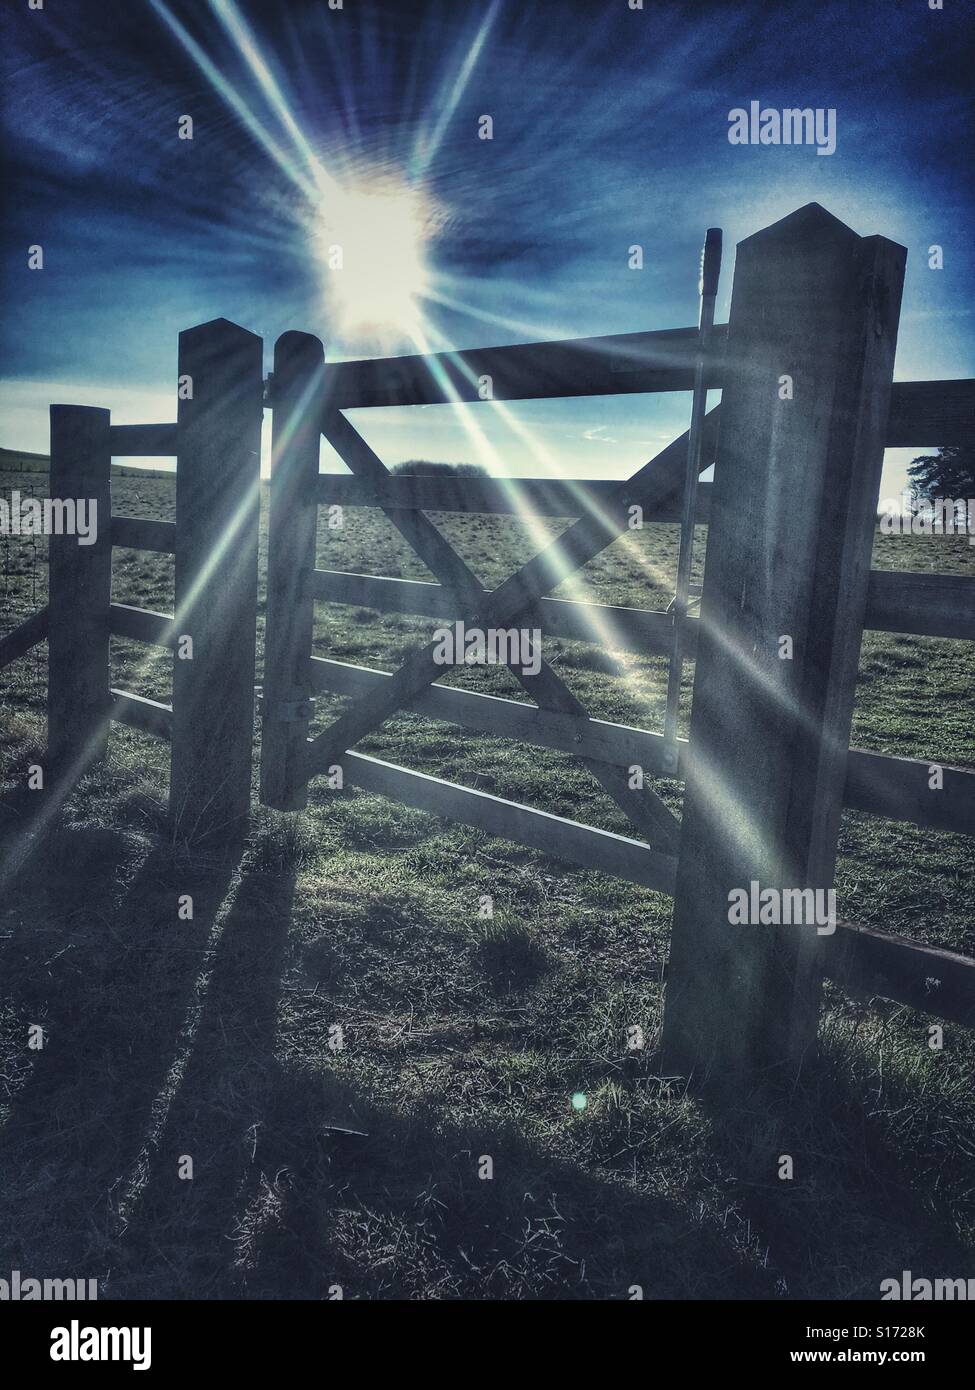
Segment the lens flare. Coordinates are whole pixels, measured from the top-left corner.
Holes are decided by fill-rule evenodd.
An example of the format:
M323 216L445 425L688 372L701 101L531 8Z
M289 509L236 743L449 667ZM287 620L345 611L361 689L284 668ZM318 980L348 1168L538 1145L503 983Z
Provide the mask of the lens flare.
M437 232L438 220L435 207L420 189L388 179L361 182L335 194L321 207L316 237L330 314L344 340L365 339L387 344L413 337L422 322L421 302L428 293L430 277L426 257L427 244Z

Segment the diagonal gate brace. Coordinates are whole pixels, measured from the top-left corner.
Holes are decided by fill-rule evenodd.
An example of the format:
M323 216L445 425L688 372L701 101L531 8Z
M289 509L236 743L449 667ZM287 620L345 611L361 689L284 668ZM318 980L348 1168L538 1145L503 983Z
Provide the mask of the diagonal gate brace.
M479 580L422 512L383 509L439 580L455 588L461 598L470 597L472 626L503 626L593 558L627 530L634 484L641 488L647 507L659 506L679 491L686 461L688 438L686 432L621 485L610 502L586 515L485 598ZM308 744L305 756L305 776L313 777L444 673L433 657L439 643L433 642L411 654L398 671ZM663 839L669 849L674 845L680 826L656 793L640 797L628 786L623 771L586 759L584 763L642 832ZM373 480L389 475L383 464L344 416L332 407L323 418L322 431L354 472ZM514 668L513 673L542 707L585 716L586 710L551 668L544 664L537 677L528 677ZM704 418L702 468L713 458L719 414L718 406Z
M421 511L381 508L439 581L455 590L462 601L468 602L472 608L484 599L483 585L430 519ZM676 851L680 824L652 788L637 791L629 787L624 769L583 757L581 761L639 830L649 838L659 840L667 851ZM374 482L389 475L387 468L343 414L334 411L324 422L323 433L354 473ZM536 675L528 674L512 664L508 668L541 708L587 718L587 710L544 658Z

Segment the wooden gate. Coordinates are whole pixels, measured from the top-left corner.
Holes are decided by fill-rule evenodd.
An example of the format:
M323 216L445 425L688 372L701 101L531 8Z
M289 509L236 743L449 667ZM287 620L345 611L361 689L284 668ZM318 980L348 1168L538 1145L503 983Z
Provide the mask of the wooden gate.
M312 779L340 765L344 781L675 897L663 1040L663 1067L693 1076L793 1077L814 1043L821 975L975 1027L975 960L841 922L830 936L810 926L731 926L728 894L754 883L781 892L831 887L842 806L975 835L975 772L943 766L935 785L928 760L890 757L847 747L862 628L975 640L975 579L870 571L883 448L972 443L975 381L891 383L905 250L879 237L862 238L812 204L739 245L729 325L716 328L704 380L724 393L704 422L701 469L715 463L715 483L698 485L697 519L710 527L700 617L690 624L684 648L696 658L689 742L680 744L677 773L686 783L680 824L653 791L631 789L626 769L664 774L663 736L592 718L549 665L518 676L532 704L440 686L434 641L416 650L394 674L311 656L315 599L463 621L476 629L532 627L549 636L596 642L608 624L619 647L664 654L672 649L672 613L553 600L551 591L627 531L633 504L648 521L678 519L688 440L680 437L624 483L392 476L342 412L350 408L480 401L486 377L495 401L690 390L697 337L688 329L325 366L321 341L296 332L279 339L268 397L273 413L260 799L279 810L300 809ZM211 837L245 820L249 810L256 627L261 343L223 319L180 335L180 377L194 383L175 424L113 426L106 410L52 406L51 493L109 500L113 455L177 454L176 523L115 516L90 547L52 535L49 604L0 641L0 668L49 639L49 765L56 803L105 747L112 719L172 742L171 817L186 839ZM629 817L635 837L610 833L361 754L354 746L399 709L578 756ZM437 584L316 570L316 510L323 501L380 508L437 578ZM424 513L457 510L578 517L571 527L490 593ZM147 613L111 601L112 545L176 553L176 614ZM173 705L111 687L108 641L113 633L175 650ZM313 740L308 733L316 691L351 697L346 711ZM353 476L319 475L320 436L337 448ZM180 663L177 647L190 637L193 659Z
M554 344L326 367L319 339L287 333L276 350L261 798L282 810L303 806L309 780L339 766L347 782L676 896L663 1045L664 1066L683 1075L792 1076L815 1041L821 975L826 969L846 979L875 970L879 952L853 927L826 941L814 925L767 928L729 926L729 892L755 881L777 890L831 888L841 806L883 802L876 755L847 756L861 633L889 592L890 575L871 578L870 563L884 445L901 442L890 386L906 251L880 237L861 238L814 204L740 244L729 324L707 369L708 384L724 386L721 406L706 417L701 467L716 463L696 662L690 746L681 750L686 797L680 826L654 791L633 792L624 773L629 764L661 773L662 738L593 721L548 664L533 678L513 668L534 706L436 686L444 671L431 640L391 675L310 657L314 598L455 618L482 630L519 624L593 640L584 605L546 599L553 589L627 530L630 504L640 503L648 520L675 514L686 455L685 435L624 483L599 486L392 477L342 412L346 407L476 401L476 383L490 378L495 400L688 388L693 335L686 330L617 342ZM640 839L616 836L356 753L354 745L401 709L575 753L626 813ZM532 506L579 520L497 588L488 593L424 511L520 510ZM335 500L380 508L440 582L435 585L315 570L316 506ZM323 733L308 739L311 699L321 689L356 697ZM614 618L637 620L647 649L667 647L671 614L614 609ZM971 774L960 773L951 828L973 830ZM319 435L330 442L352 471L352 479L318 475ZM971 962L959 968L957 1007L969 1018L973 997ZM925 427L919 419L905 432L919 444ZM899 779L916 785L920 765Z

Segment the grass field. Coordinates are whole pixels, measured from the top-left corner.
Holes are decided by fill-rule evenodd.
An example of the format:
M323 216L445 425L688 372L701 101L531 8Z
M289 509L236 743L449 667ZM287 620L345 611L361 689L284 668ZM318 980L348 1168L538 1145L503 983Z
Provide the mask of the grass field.
M975 1277L975 1039L948 1026L942 1051L929 1048L927 1017L886 1002L827 993L820 1050L787 1114L775 1119L743 1095L703 1103L653 1071L669 933L670 900L365 794L313 789L311 808L295 817L260 811L242 857L223 862L174 854L163 833L168 750L147 737L117 726L108 761L86 779L0 901L0 1272L100 1278L102 1297L327 1297L337 1284L348 1298L627 1298L636 1284L647 1298L875 1298L886 1276ZM851 813L844 815L837 889L843 917L975 954L971 840ZM860 747L975 767L975 650L967 643L866 634L852 741ZM561 755L403 716L361 746L379 756L612 830L628 827L589 775ZM549 641L545 653L594 715L654 729L662 726L664 663L585 644ZM23 768L44 746L45 647L0 673L1 832L8 847L24 824ZM615 545L559 595L662 608L672 592L677 528L648 526L628 554ZM436 623L319 604L315 653L390 670ZM567 523L467 516L435 518L490 588ZM319 530L320 566L421 579L431 577L378 513L348 510L342 531ZM45 542L0 538L5 632L46 600ZM877 538L875 567L975 574L975 551L963 539ZM172 611L172 567L169 558L116 550L115 599ZM169 657L119 641L113 645L113 683L162 700L170 697ZM172 482L128 477L115 480L116 513L172 519ZM521 694L508 672L489 669L450 677L495 694ZM0 493L46 482L0 472ZM178 920L177 895L193 894L194 920ZM657 788L679 812L680 786L661 780ZM28 1048L30 1024L46 1030L43 1050ZM630 1026L643 1028L644 1050L626 1049ZM794 1156L794 1180L779 1180L781 1154ZM316 728L342 706L320 698ZM494 898L494 919L478 916L482 894Z

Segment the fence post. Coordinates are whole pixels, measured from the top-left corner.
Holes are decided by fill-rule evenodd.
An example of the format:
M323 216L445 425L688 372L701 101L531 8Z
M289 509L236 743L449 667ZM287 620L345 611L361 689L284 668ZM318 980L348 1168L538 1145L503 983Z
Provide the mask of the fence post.
M262 719L261 802L281 810L299 810L307 804L307 783L303 777L302 759L308 735L312 691L309 668L313 629L312 573L315 567L324 349L318 337L290 331L279 338L275 348L273 384L272 461L270 488Z
M906 250L880 237L862 238L814 203L740 243L737 253L696 665L662 1050L664 1070L703 1079L735 1076L751 1083L793 1077L815 1043L821 980L817 925L733 925L728 916L732 889L828 889L832 886L847 751L873 538Z
M54 404L50 408L51 437L49 495L52 500L86 502L94 541L82 545L78 534L50 534L49 541L48 664L48 757L55 779L64 781L65 789L106 752L109 725L111 569L112 565L110 411L101 408Z
M184 331L179 338L178 368L181 385L178 412L175 567L175 632L170 810L175 836L181 840L218 842L232 837L246 825L250 804L255 673L263 367L261 339L227 320L219 319Z

